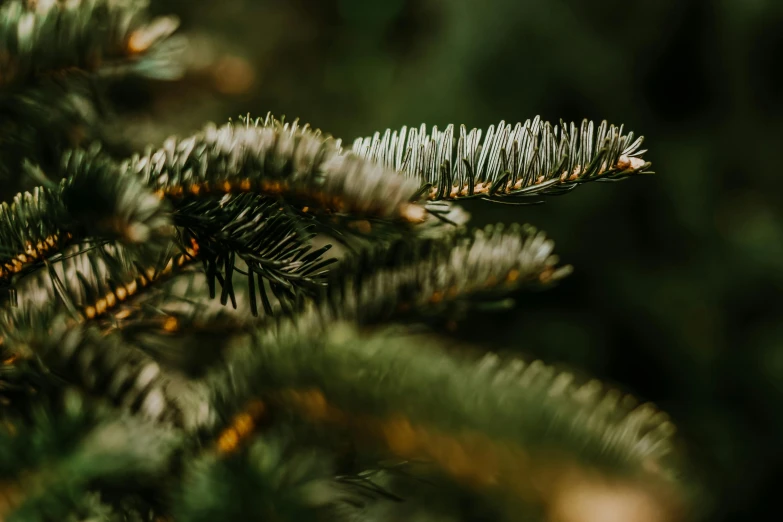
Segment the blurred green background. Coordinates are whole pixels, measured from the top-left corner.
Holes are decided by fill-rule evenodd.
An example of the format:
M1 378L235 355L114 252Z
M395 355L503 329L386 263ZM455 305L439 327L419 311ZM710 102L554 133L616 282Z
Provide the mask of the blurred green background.
M346 140L403 125L463 123L483 128L498 121L520 122L539 114L547 120L607 119L645 136L656 175L617 184L590 184L542 206L517 207L486 203L470 205L475 223L528 221L549 232L563 260L576 266L576 274L551 292L524 297L517 308L496 314L479 314L460 323L453 335L577 368L623 386L672 413L716 500L713 520L746 520L778 511L777 492L783 478L783 177L779 166L783 89L778 72L783 54L783 3L778 0L383 0L265 0L153 1L155 11L178 14L192 43L189 76L177 83L126 83L112 92L122 111L133 117L126 135L138 145L160 142L167 134L192 132L208 120L221 121L249 112L260 117L268 111L301 119Z

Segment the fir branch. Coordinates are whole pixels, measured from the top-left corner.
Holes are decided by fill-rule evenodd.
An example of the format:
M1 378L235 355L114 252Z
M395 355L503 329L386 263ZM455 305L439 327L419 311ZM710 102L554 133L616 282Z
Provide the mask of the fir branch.
M168 275L192 259L196 251L192 248L180 253L171 250L163 252L155 263L147 266L139 265L133 251L116 244L101 243L93 245L89 244L85 246L72 246L59 257L46 263L46 268L20 280L15 286L17 297L3 312L8 325L16 325L15 317L27 313L56 313L67 310L75 322L93 319L110 311L116 306L137 293L140 289L148 287L151 282Z
M48 189L44 187L37 187L33 191L17 195L11 205L4 202L0 205L0 282L7 284L11 277L19 273L53 253L58 252L73 239L73 234L67 230L67 212L59 196L59 189Z
M38 361L47 372L63 381L79 387L91 396L103 398L112 402L123 410L136 413L147 419L191 428L206 421L204 416L210 414L196 403L199 390L174 373L164 371L156 361L133 345L126 343L119 332L104 334L94 326L76 323L70 317L63 315L50 316L38 313L29 315L29 320L5 333L5 343L21 357Z
M665 415L649 405L638 406L635 400L594 380L578 386L572 373L556 371L537 362L528 365L516 360L503 364L492 354L480 361L462 360L431 345L412 344L405 339L379 336L360 338L349 328L334 327L327 336L308 336L292 328L274 335L262 334L261 340L237 349L226 374L215 374L215 391L230 403L260 396L293 410L312 422L342 425L384 443L390 452L404 458L424 457L441 467L447 473L480 489L499 486L521 496L531 495L543 501L556 493L561 480L575 469L600 472L605 477L667 489L682 495L681 469L672 438L673 427Z
M454 124L441 131L434 126L429 134L425 125L417 129L404 127L399 131L386 130L383 134L377 133L371 138L354 140L353 153L399 171L428 187L428 200L441 200L508 196L523 197L562 194L587 181L611 181L647 172L651 164L640 158L645 151L640 149L642 138L634 139L633 133L623 134L623 128L602 122L596 130L594 123L585 120L579 128L573 123L554 126L537 118L512 126L502 121L496 126L489 126L482 142L482 131L478 129L467 130L464 125L459 127L459 135L455 137Z
M216 281L222 287L220 302L225 305L230 298L235 309L236 301L232 275L236 271L246 275L249 303L253 316L258 314L258 299L260 299L266 315L273 315L272 301L276 301L285 310L296 307L305 296L314 296L324 283L326 268L335 260L324 257L330 246L314 249L309 244L314 234L290 215L284 212L275 200L252 194L243 194L236 196L227 195L218 201L200 198L180 204L173 215L174 222L183 229L186 235L194 238L200 246L200 255L205 267L211 298L216 295ZM268 296L269 291L273 294L273 299ZM236 264L241 259L242 265Z
M151 418L166 418L184 426L201 423L202 412L192 404L181 407L178 395L186 402L198 393L173 372L161 368L152 357L127 341L123 332L102 327L123 303L138 295L140 291L167 277L193 258L193 252L165 255L160 263L150 268L138 268L122 249L103 246L92 251L75 255L21 282L18 303L0 310L0 338L7 358L29 361L39 361L46 372L67 382L76 383L88 392L108 396L123 407L136 410ZM110 344L113 348L105 353L104 346Z
M157 290L156 284L186 269L197 259L198 251L198 245L194 240L189 248L165 252L157 263L142 267L134 263L134 270L126 269L123 278L126 282L110 285L106 292L99 292L94 299L87 301L82 313L83 319L99 319L106 314L111 314L115 306L119 307L123 303L133 306L133 302L140 294L142 289ZM118 313L110 316L112 321L116 321ZM84 282L85 278L79 277ZM117 311L122 314L127 312Z
M134 245L159 253L161 246L173 233L173 226L167 206L148 189L138 177L120 169L117 165L98 150L70 151L63 156L63 171L68 174L62 190L61 197L71 219L80 225L86 237L116 239L127 245Z
M94 103L96 95L94 86L85 81L47 81L25 89L21 92L0 92L0 178L3 184L0 194L2 200L10 199L16 193L32 189L33 178L24 174L25 164L33 161L47 172L54 171L59 164L63 151L99 139L102 135L101 111Z
M147 2L130 0L10 0L0 7L0 150L0 175L5 189L0 196L4 199L30 187L18 174L25 161L32 161L50 171L54 170L64 150L106 137L101 88L105 83L96 81L99 76L133 74L164 80L177 78L183 71L179 60L185 40L172 34L178 24L173 17L160 17L150 21L145 16Z
M0 283L9 284L11 278L62 252L68 245L106 240L118 240L131 248L138 261L148 261L152 256L158 255L174 230L165 204L158 199L135 176L118 170L115 164L95 151L76 151L65 155L63 170L70 175L56 186L35 188L32 192L17 195L11 205L4 203L0 206Z
M0 284L17 294L0 312L0 402L10 402L14 412L0 411L0 520L69 520L79 516L112 517L174 515L177 522L235 518L320 519L363 516L364 500L400 499L361 471L380 452L397 460L424 460L434 468L450 500L467 486L484 500L501 496L516 520L521 501L554 518L586 485L640 491L670 513L686 500L685 473L668 418L654 407L594 381L579 383L574 375L534 362L467 357L427 338L413 340L365 326L463 314L476 304L506 300L520 289L543 287L564 277L571 267L559 267L551 241L530 226L467 231L438 226L468 221L457 202L469 198L517 200L564 193L587 181L614 181L649 171L639 139L608 123L553 126L538 119L512 126L503 122L486 130L406 128L355 141L352 149L308 126L271 117L207 126L194 136L170 139L118 163L96 149L69 151L63 158L59 185L45 179L65 143L75 147L100 134L94 89L99 78L129 73L170 80L182 72L174 17L146 18L146 0L9 0L0 9L0 169L8 175L26 171L44 184L0 207ZM317 230L324 230L354 250L332 270L328 247L315 248ZM349 448L338 465L314 447L331 449L339 436ZM48 409L52 397L65 395L64 409Z
M323 293L300 313L291 315L291 321L305 330L326 326L337 319L354 321L363 325L404 318L415 319L447 311L455 313L476 302L505 298L520 288L547 285L559 280L570 272L570 266L557 267L558 258L552 254L554 244L533 227L495 225L471 232L459 230L436 237L406 238L371 249L353 258L347 258L339 269L332 272Z
M255 433L259 418L268 416L267 408L258 401L252 402L237 415L216 441L215 451L206 453L190 466L185 477L183 490L174 505L175 520L198 514L198 521L210 515L212 519L232 519L238 506L242 506L244 517L276 515L275 519L296 520L303 513L289 511L297 506L309 510L312 518L326 521L377 520L368 515L388 509L389 504L409 504L415 495L406 488L404 499L393 491L413 486L420 494L423 486L430 485L426 492L430 500L436 495L446 498L457 493L442 483L431 485L413 475L408 462L375 462L370 469L357 462L360 471L336 470L342 467L325 457L330 445L320 443L313 445L296 439L289 425L279 430L265 422L266 432L260 436ZM269 459L264 459L264 473L260 473L257 450L264 447ZM280 485L279 494L266 497L267 487ZM431 505L419 506L419 513L431 515ZM311 486L301 489L297 486L301 481ZM302 467L303 462L310 462L315 468ZM320 492L316 498L312 496L314 486ZM288 493L296 491L300 495L288 497ZM305 450L290 451L297 446Z
M202 132L185 139L171 138L158 150L149 149L142 155L135 155L125 163L128 169L139 174L162 197L178 198L186 195L239 193L248 192L280 198L311 209L358 216L371 216L417 223L423 221L426 215L423 208L411 201L417 197L418 183L388 169L355 156L342 154L337 142L296 123L281 125L269 117L252 124L238 125L229 123L220 127L208 125Z
M0 85L15 86L29 82L39 75L63 72L75 69L81 71L132 72L154 78L175 78L181 74L181 66L177 62L178 50L182 48L182 40L170 37L179 24L175 17L160 17L150 21L145 20L146 2L133 2L110 0L80 0L63 2L56 0L11 0L0 8Z
M234 310L209 297L207 279L203 267L191 267L167 281L162 280L154 286L154 290L136 294L96 323L104 334L118 329L125 341L148 354L164 368L185 374L189 378L198 378L211 368L221 364L225 349L233 335L250 327L254 323L247 293L236 291L238 307ZM237 288L246 281L242 276L234 284Z

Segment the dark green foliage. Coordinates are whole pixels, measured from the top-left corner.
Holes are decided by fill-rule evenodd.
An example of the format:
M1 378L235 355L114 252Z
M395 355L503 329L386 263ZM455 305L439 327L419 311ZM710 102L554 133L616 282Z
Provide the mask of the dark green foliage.
M249 305L254 316L258 313L257 294L267 315L273 313L269 292L273 294L274 300L287 309L298 305L302 297L315 295L319 286L323 286L326 267L336 259L323 259L330 246L314 249L309 244L315 234L293 216L281 211L280 203L254 194L244 194L237 196L227 195L219 200L207 200L193 199L177 206L173 219L175 223L197 242L206 271L211 297L216 295L216 280L221 285L220 300L223 305L230 298L235 309L236 301L233 283L237 260L243 263L242 272L246 277L249 290Z
M76 392L71 390L65 393L61 401L38 405L31 420L11 421L10 427L0 430L1 473L4 480L17 479L19 483L5 482L11 489L5 491L4 502L0 504L0 512L6 520L20 521L37 520L63 520L73 513L96 508L95 496L90 491L110 490L115 484L122 484L130 490L139 489L144 481L156 480L165 474L180 436L173 430L121 416L102 407L92 405Z
M48 321L46 327L31 325L32 332L18 331L7 339L12 342L24 335L26 343L49 371L63 379L77 384L92 395L102 397L129 411L138 412L142 417L181 425L185 422L184 415L171 390L177 388L176 378L166 374L156 361L134 346L124 343L119 331L102 335L97 329L74 324L62 315Z
M648 470L668 481L681 479L672 438L674 428L665 414L648 404L641 405L633 398L593 380L581 383L572 373L555 370L538 361L528 364L518 360L503 361L493 353L475 361L450 353L431 340L412 340L390 334L361 337L349 326L332 324L323 331L311 330L309 335L301 331L294 322L237 349L231 374L215 374L216 390L231 397L237 405L260 393L272 394L285 389L321 389L328 400L351 414L375 416L402 415L412 420L451 433L472 429L497 441L515 441L531 454L565 454L590 467L610 470L614 473L646 474Z
M4 199L10 199L16 192L32 189L38 182L25 174L25 162L31 158L48 173L55 171L63 151L70 147L76 147L99 137L103 134L101 122L105 116L92 100L96 97L96 88L85 78L69 78L68 82L49 80L23 91L0 89L0 114L2 118L0 128L0 179L4 182L1 193Z
M19 176L23 161L30 158L47 171L55 170L60 156L67 148L79 146L91 140L108 138L102 92L107 80L120 74L133 74L156 79L171 79L182 75L181 58L184 43L181 37L171 35L178 25L176 18L162 17L151 20L146 16L146 0L84 0L66 1L54 0L11 0L0 6L0 113L3 123L0 129L0 177L5 185L3 195L9 197L30 183Z
M97 152L74 151L64 157L64 170L72 172L63 188L61 197L71 219L85 227L81 235L110 239L117 239L124 243L141 245L153 251L155 245L165 244L167 235L173 235L173 225L165 204L134 175L117 167L113 161Z
M12 295L0 312L0 397L3 401L0 458L0 520L66 520L92 516L122 521L172 517L177 522L209 520L393 520L404 512L434 521L465 498L473 501L467 513L489 513L510 519L549 517L575 477L594 477L643 492L667 515L682 512L691 486L667 416L597 381L578 382L572 373L490 354L466 354L431 336L403 337L393 326L472 318L476 307L507 305L521 290L542 289L566 275L545 235L527 224L466 229L467 215L454 201L462 198L515 199L568 192L581 182L616 180L648 171L638 139L609 124L554 127L539 120L490 128L482 143L480 131L403 131L356 142L350 151L340 141L295 121L289 124L270 116L205 127L187 138L170 137L159 147L118 159L104 143L65 149L61 139L42 153L34 133L22 133L19 149L0 158L8 174L20 167L42 184L0 211L0 276ZM39 2L10 2L0 9L0 108L21 96L43 113L41 85L57 80L68 90L74 77L93 81L127 72L160 79L179 75L171 17L145 23L143 3L115 1ZM426 477L436 494L424 495L412 484ZM103 137L99 123L82 120L90 137ZM67 133L77 118L51 132ZM386 507L409 500L402 512ZM30 118L24 124L36 130L42 123ZM425 459L421 470L410 459Z
M193 462L186 471L183 481L183 490L174 509L174 517L184 522L194 522L220 520L274 520L279 521L328 520L323 512L328 505L337 501L339 492L333 479L334 473L328 460L313 450L292 451L287 442L273 437L259 437L251 446L236 454L222 458L217 455L205 456Z
M39 75L55 74L73 69L92 71L106 68L110 73L120 65L150 77L170 77L179 75L178 59L171 52L177 45L177 39L169 38L178 25L175 18L159 18L151 22L144 20L147 1L80 0L67 2L55 0L41 0L31 1L13 0L5 3L0 12L0 51L4 56L0 70L0 81L6 86L23 84L35 80Z

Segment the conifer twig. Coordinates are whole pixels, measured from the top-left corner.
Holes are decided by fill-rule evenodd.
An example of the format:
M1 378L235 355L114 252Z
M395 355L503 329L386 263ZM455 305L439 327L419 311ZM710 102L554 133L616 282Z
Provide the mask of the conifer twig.
M159 150L149 148L143 155L135 155L125 163L128 169L141 175L145 182L162 197L180 198L186 195L241 193L249 192L298 202L300 207L358 216L372 216L418 223L426 218L424 208L414 203L419 187L418 183L377 164L352 155L342 154L337 142L297 123L282 124L271 117L242 125L230 123L219 127L208 125L202 132L185 139L169 138Z
M470 232L455 230L435 237L405 238L378 246L352 258L347 258L339 268L332 271L321 295L316 299L306 303L304 309L288 315L285 319L305 331L326 327L336 320L348 320L364 326L393 320L422 318L445 311L458 312L453 305L506 298L521 288L547 286L570 274L571 266L557 266L558 258L553 253L554 243L532 226L512 226L507 228L499 224Z
M623 128L603 122L596 127L593 122L585 120L580 127L563 122L554 126L537 118L513 126L502 121L496 126L490 126L485 133L475 128L469 131L463 124L456 132L453 124L441 131L434 125L429 133L425 125L376 134L372 137L355 139L352 150L356 154L395 169L429 187L427 197L431 200L446 200L476 197L487 198L506 196L521 197L561 194L575 188L577 184L590 181L616 180L648 171L650 164L640 157L645 151L640 149L642 138L634 139L633 133L623 134Z
M75 244L105 240L118 240L125 245L133 247L133 252L125 252L130 256L135 255L142 261L158 255L173 234L173 225L167 208L140 180L126 172L120 171L116 165L102 155L87 151L75 151L65 155L63 171L70 174L57 185L43 186L16 196L12 204L0 203L0 283L9 284L12 277L63 252L65 248Z
M177 49L182 49L181 40L170 37L179 24L175 17L161 17L148 22L143 18L147 2L131 2L111 0L11 0L0 7L0 86L14 86L28 82L43 74L49 75L74 70L93 72L103 70L110 72L120 68L152 77L167 78L179 76L181 70L177 62Z
M491 354L480 361L462 360L439 349L436 343L410 343L407 339L381 335L358 337L352 328L333 326L328 334L310 335L294 328L260 335L258 341L238 346L230 362L228 374L215 373L213 386L225 404L244 402L250 397L262 397L281 407L291 409L312 423L342 426L358 436L370 436L401 458L425 458L440 466L445 472L480 489L499 487L522 497L543 500L556 492L558 481L575 468L600 472L605 476L649 485L652 492L661 487L670 492L678 490L682 472L672 437L674 429L667 416L649 404L639 406L634 399L593 380L579 385L572 373L557 371L538 362L527 364L517 360L503 362Z

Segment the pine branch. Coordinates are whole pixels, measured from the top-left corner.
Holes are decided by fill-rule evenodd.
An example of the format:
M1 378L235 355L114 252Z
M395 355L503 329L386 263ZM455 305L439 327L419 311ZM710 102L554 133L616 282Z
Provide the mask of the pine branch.
M562 194L587 181L612 181L647 172L651 164L640 158L645 151L640 149L642 138L634 139L633 133L623 134L623 128L602 122L596 130L593 122L585 120L579 128L573 123L554 126L537 118L512 126L502 121L496 126L489 126L482 142L482 131L478 129L467 130L464 125L459 128L459 135L455 137L454 125L449 125L443 132L434 127L429 134L423 124L419 129L403 127L400 131L386 130L383 134L377 133L371 138L354 140L353 153L404 173L429 188L428 200L442 200L510 196L526 198L533 196Z
M197 393L174 372L162 369L152 357L126 340L124 333L114 326L124 304L128 305L146 289L156 291L156 284L180 270L195 259L196 250L186 249L184 253L166 252L157 263L146 267L137 265L126 249L108 245L102 245L86 252L79 252L22 281L19 286L19 298L14 305L0 310L0 338L9 357L38 360L48 372L93 394L106 396L128 410L139 410L148 418L170 420L179 425L191 426L200 422L200 409L192 404L180 404L179 395L186 402ZM167 323L163 329L176 330Z
M227 124L220 127L209 125L200 133L185 139L170 138L160 150L149 149L142 155L136 155L125 163L128 169L141 175L145 182L162 196L177 198L185 195L218 194L251 192L283 199L311 209L356 216L369 216L413 222L422 222L426 215L423 208L411 202L417 197L418 184L386 168L351 155L342 154L338 143L296 123L282 125L271 117L243 125Z
M298 294L290 299L284 294L273 304L260 277L256 281L265 311L261 324L274 328L281 324L293 323L304 331L326 330L334 320L352 320L364 326L391 320L416 320L434 315L447 315L453 319L475 304L506 298L522 288L535 288L553 283L566 275L571 267L556 267L557 259L552 253L553 243L532 227L503 227L499 225L470 233L458 231L438 237L403 239L368 250L356 257L346 259L339 268L331 271L323 278L321 291L308 297ZM204 363L221 355L220 339L234 332L245 331L255 324L246 317L232 317L215 310L205 314L208 303L186 297L202 291L190 281L199 274L189 274L182 281L186 286L175 292L165 290L143 305L131 304L134 314L122 307L116 311L124 316L118 325L126 337L161 360L191 374L204 368ZM212 338L213 347L195 354L187 348L194 337ZM256 315L255 288L248 285L249 290L239 299ZM224 274L218 274L222 287L226 287ZM292 251L301 256L303 246ZM313 256L313 263L327 263L318 259ZM152 311L148 314L139 312L145 308ZM265 286L274 289L274 281ZM206 269L207 282L212 278ZM276 241L269 240L269 245L277 245ZM220 220L212 221L220 228Z
M91 396L106 399L124 410L135 413L154 421L171 423L183 427L192 427L205 421L202 417L206 414L194 402L199 391L174 372L167 372L151 357L136 347L125 342L120 332L102 333L94 326L76 323L67 315L28 314L26 322L16 324L13 329L5 332L5 343L14 350L19 357L39 361L44 370L64 382L77 386Z
M211 297L216 295L216 281L222 287L220 302L225 305L229 298L236 309L236 299L233 283L233 273L237 271L246 275L249 303L253 316L258 314L257 295L261 301L266 315L273 315L272 301L276 301L286 311L298 305L304 297L316 295L319 287L323 286L326 269L335 259L323 258L330 246L314 249L309 244L314 234L290 215L285 213L275 200L252 194L242 194L237 196L227 195L218 201L200 198L180 204L174 214L174 222L200 244L200 257L204 263ZM269 291L274 295L272 300L268 295ZM242 267L236 264L241 259Z
M16 299L3 309L9 325L15 325L14 317L26 313L54 314L65 311L77 322L93 319L106 313L156 280L171 273L193 257L195 251L191 250L180 253L170 250L162 253L156 262L146 266L138 263L133 251L116 244L101 243L92 245L88 243L84 246L76 246L64 251L60 257L47 262L45 268L22 279L15 285Z
M472 303L491 301L506 298L521 288L551 284L570 273L570 266L557 267L558 258L552 254L553 243L533 227L510 226L507 230L501 224L470 232L459 230L436 237L406 238L371 249L354 258L347 258L339 269L332 271L323 293L318 299L307 304L303 311L289 315L290 321L305 330L328 327L335 320L348 320L363 325L403 319L414 320L448 311L456 316Z
M111 284L113 279L109 279L110 285L106 290L95 293L96 288L101 289L101 281L93 278L93 285L80 273L79 277L83 285L83 289L94 297L86 299L83 309L82 317L87 320L100 319L106 314L112 322L117 320L119 315L127 312L127 308L122 309L121 305L134 306L135 302L142 294L145 289L150 292L155 292L159 289L156 284L190 268L190 264L197 260L198 250L198 244L192 240L190 248L171 248L162 255L157 262L146 266L140 266L134 262L132 268L119 263L123 274L116 284ZM112 314L116 307L116 313Z
M75 69L87 72L132 72L154 78L174 78L182 72L177 57L183 42L171 36L179 23L174 17L160 17L148 22L145 18L146 2L106 0L80 0L64 2L56 0L13 0L5 3L0 10L0 86L17 86L30 82L42 74L56 74Z
M63 171L68 174L64 183L61 197L71 219L85 231L81 235L94 238L106 238L158 253L174 233L168 206L158 198L134 175L121 169L112 161L97 150L85 151L70 151L63 156Z
M25 165L31 161L51 172L59 163L63 151L102 138L102 113L93 101L96 97L95 87L88 82L69 79L69 81L48 81L26 88L21 92L0 92L0 177L4 186L0 190L0 198L4 200L19 192L31 189L34 178L25 175Z
M152 292L137 293L96 323L102 333L118 331L126 344L137 347L158 362L162 368L182 373L189 378L198 378L221 362L228 340L239 331L246 329L253 323L246 292L237 292L238 310L232 310L205 294L208 287L204 271L192 267L167 281L160 281Z
M558 372L537 362L528 365L516 360L502 364L493 354L478 362L462 360L431 345L412 344L404 338L358 337L350 328L333 328L328 335L309 336L295 329L263 335L260 341L238 348L225 374L216 374L213 382L221 401L235 404L259 396L316 424L344 426L357 437L371 437L401 458L424 458L441 467L446 474L481 491L498 487L518 497L552 501L571 472L593 473L663 495L659 500L665 503L683 494L680 462L673 449L672 426L665 415L593 380L578 386L572 373Z
M173 232L173 227L165 205L157 198L133 175L118 170L114 163L95 152L78 151L65 156L63 169L71 175L62 180L58 186L38 187L31 192L17 195L12 204L2 203L0 207L0 283L9 285L12 277L24 273L57 255L61 255L66 247L80 243L118 240L131 248L138 261L147 262L151 257L158 255Z
M17 195L11 205L3 202L0 206L0 281L7 284L10 278L45 258L51 253L59 251L73 239L72 233L67 230L67 212L59 197L59 190L53 190L42 187L38 187L31 192Z
M49 171L55 169L64 150L106 137L103 86L105 77L132 74L163 80L175 79L182 73L181 58L184 40L172 34L178 24L173 17L160 17L150 21L145 15L147 2L140 0L11 0L0 6L0 158L0 177L5 188L0 195L4 199L28 188L29 184L18 175L25 162L31 161Z
M64 180L60 198L44 190L59 211L59 218L51 221L50 230L70 228L67 238L91 236L115 237L143 248L117 250L101 246L69 259L49 258L55 262L44 274L16 285L15 290L37 296L41 306L71 307L83 320L96 319L136 294L137 290L175 273L197 258L204 263L213 298L216 280L222 286L221 303L225 304L229 297L236 307L236 298L233 286L233 271L244 269L249 287L250 306L253 314L257 313L259 294L267 314L272 314L272 301L287 310L297 306L303 295L313 295L331 261L321 256L329 247L313 250L306 243L311 236L305 229L303 237L297 237L296 224L290 216L280 213L277 203L251 194L223 198L219 201L203 198L184 202L173 214L173 219L157 199L150 195L138 179L124 172L118 173L115 165L98 154L76 153L65 160L65 170L75 172ZM172 223L182 226L183 242L194 245L180 254L165 254L161 261L141 265L135 250L157 252L152 246L165 240ZM20 204L10 208L17 211L16 220L8 219L8 237L24 237L15 222L30 223L30 211ZM25 256L20 260L13 257L9 267L18 272L39 259ZM49 217L52 213L39 203L40 214ZM194 238L202 239L205 245L198 250L199 244ZM241 267L236 267L237 257L245 263ZM92 205L91 201L101 201L103 206ZM58 238L62 232L52 232Z

